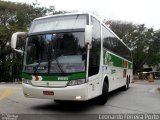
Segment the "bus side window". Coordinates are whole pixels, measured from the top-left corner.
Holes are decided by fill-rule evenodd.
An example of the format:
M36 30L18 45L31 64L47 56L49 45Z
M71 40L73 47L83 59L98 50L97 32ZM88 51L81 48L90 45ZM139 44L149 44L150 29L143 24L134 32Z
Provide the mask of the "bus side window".
M103 44L103 48L106 50L110 50L111 48L111 40L110 42L111 37L110 33L107 29L107 27L106 29L103 25L102 28L102 34Z
M93 30L92 43L92 47L90 51L89 62L89 76L91 76L97 74L98 74L99 70L100 62L100 58L101 42L101 31L100 22L96 20L96 19L92 17L91 20L93 26Z

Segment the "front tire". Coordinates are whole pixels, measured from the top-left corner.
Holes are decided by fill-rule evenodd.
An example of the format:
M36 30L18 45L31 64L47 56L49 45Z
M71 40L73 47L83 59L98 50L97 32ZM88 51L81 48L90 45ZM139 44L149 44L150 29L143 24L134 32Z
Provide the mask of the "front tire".
M102 93L103 94L99 96L99 98L98 96L96 100L98 101L96 101L99 105L103 105L107 102L109 93L108 92L108 85L105 81L103 84Z

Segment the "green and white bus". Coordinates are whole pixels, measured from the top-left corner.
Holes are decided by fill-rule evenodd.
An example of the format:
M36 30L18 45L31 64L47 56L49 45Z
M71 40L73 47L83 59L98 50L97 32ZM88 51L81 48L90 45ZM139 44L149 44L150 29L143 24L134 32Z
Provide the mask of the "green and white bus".
M24 95L26 97L32 98L53 99L57 102L62 100L83 101L89 100L95 97L99 104L105 104L107 101L109 92L121 87L123 87L126 91L129 87L129 84L132 79L132 62L131 51L115 33L111 31L108 27L95 16L89 13L71 13L69 14L63 14L37 18L33 21L31 25L28 33L17 32L12 35L11 43L11 47L16 51L24 53L24 63L22 75L22 83ZM16 49L16 42L19 35L26 35L26 43L24 52Z

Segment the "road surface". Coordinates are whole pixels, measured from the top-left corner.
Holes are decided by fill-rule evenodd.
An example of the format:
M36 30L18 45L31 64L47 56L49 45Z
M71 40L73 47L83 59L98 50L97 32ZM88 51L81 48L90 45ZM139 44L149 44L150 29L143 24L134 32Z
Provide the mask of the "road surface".
M57 104L52 100L40 99L26 98L23 96L21 84L5 84L0 83L0 114L33 114L40 115L47 114L47 116L57 115L60 116L72 114L74 115L103 114L134 114L155 113L160 113L160 91L157 90L158 87L160 87L160 80L152 83L150 83L146 81L138 81L134 83L131 83L130 86L129 90L125 91L118 90L111 93L110 94L108 101L105 105L101 106L100 105L96 105L93 101L83 102L73 103L75 102L69 102L62 104Z

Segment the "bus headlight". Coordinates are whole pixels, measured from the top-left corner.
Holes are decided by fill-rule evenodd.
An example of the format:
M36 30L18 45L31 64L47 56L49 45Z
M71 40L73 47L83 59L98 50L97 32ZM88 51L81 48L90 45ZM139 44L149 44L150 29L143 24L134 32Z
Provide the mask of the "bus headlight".
M23 83L32 85L31 80L26 79L22 79L22 81Z
M87 81L84 79L79 79L77 80L71 80L68 82L68 86L78 85L83 84Z

